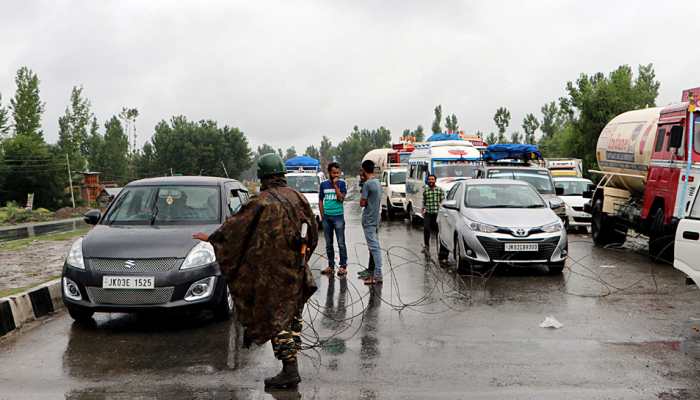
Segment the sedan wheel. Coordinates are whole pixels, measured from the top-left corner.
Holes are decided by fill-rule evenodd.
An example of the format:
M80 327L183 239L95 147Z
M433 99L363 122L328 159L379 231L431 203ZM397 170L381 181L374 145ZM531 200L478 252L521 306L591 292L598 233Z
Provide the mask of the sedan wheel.
M234 306L233 299L231 294L227 283L225 283L225 294L219 302L214 308L214 313L215 319L220 321L229 320L233 314Z

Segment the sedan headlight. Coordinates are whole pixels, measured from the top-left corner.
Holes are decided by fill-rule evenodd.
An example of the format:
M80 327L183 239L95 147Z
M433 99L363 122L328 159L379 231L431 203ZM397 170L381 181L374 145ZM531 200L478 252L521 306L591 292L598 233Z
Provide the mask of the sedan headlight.
M471 221L473 222L469 222L469 226L472 230L485 233L494 233L498 231L498 227L487 224Z
M185 259L180 269L181 270L189 269L204 266L212 263L216 261L216 258L213 246L208 242L201 241L196 245L194 246Z
M84 270L85 266L83 257L82 244L83 238L78 238L72 245L70 249L66 258L66 264L76 268Z
M541 227L542 231L548 233L558 232L562 230L562 226L561 222L557 221L557 222L552 223Z

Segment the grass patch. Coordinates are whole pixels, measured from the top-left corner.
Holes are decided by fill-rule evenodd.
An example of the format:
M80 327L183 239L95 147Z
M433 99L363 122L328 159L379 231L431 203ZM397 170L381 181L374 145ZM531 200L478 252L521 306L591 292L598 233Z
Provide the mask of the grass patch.
M29 246L36 241L60 241L72 239L86 234L90 228L82 228L74 231L56 233L36 236L0 243L0 251L14 251L23 249Z
M0 298L9 296L17 294L47 282L60 278L60 275L54 275L56 276L51 276L44 279L30 286L0 290Z

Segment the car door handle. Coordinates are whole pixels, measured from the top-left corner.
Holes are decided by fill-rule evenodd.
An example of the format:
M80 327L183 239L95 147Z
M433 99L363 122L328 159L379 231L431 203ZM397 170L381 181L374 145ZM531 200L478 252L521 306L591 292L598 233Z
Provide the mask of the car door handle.
M683 238L689 240L696 240L700 239L700 233L692 231L684 231L683 234Z

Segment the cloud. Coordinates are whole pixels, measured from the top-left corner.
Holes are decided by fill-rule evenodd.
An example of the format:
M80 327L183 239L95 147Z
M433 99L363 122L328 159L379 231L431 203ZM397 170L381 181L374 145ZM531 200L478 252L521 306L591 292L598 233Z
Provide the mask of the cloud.
M525 113L539 114L540 105L564 95L565 81L575 80L580 73L608 72L622 64L638 65L653 62L662 85L658 104L679 101L681 89L697 85L692 76L698 56L691 43L696 29L684 20L690 15L698 15L698 4L683 2L589 2L543 1L436 2L396 1L286 1L268 2L192 1L20 2L4 5L0 23L0 47L5 61L0 67L0 92L6 102L14 91L14 71L26 64L40 74L42 99L47 103L43 121L47 141L57 140L57 119L66 107L71 86L82 84L101 122L126 106L139 108L138 130L140 144L147 139L158 121L181 113L192 119L211 119L244 129L253 145L266 143L285 148L294 144L298 150L319 142L321 135L328 135L337 144L355 125L371 128L382 125L391 129L395 137L405 128L430 127L434 105L442 104L445 113L456 114L464 130L495 131L492 118L497 106L508 106L513 116L510 128L518 130Z

